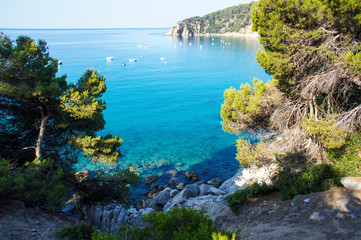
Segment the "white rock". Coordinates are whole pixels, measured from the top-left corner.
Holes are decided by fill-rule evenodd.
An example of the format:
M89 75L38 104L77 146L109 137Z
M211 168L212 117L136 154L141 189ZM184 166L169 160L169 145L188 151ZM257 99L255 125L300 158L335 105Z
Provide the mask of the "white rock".
M343 177L342 179L341 177L341 182L345 188L349 189L350 190L361 190L361 177Z
M306 198L306 200L305 198L303 202L308 204L310 202L310 198Z
M322 217L319 212L315 212L311 214L310 219L312 220L316 220L317 221L322 220Z

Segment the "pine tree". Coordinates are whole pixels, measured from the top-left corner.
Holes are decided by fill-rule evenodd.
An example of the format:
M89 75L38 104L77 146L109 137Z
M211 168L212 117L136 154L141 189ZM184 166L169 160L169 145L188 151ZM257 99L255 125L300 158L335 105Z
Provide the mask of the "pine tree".
M295 152L304 152L307 157L316 161L327 161L326 152L332 149L341 148L349 134L360 132L361 119L361 2L353 0L261 0L254 5L252 12L253 29L260 35L260 41L265 48L257 53L257 60L267 73L272 74L273 81L265 84L276 86L274 90L262 94L259 90L262 84L255 82L253 88L249 86L242 86L240 92L229 88L225 93L225 100L221 112L224 130L235 133L244 130L261 131L262 135L259 144L262 148L257 147L252 150L260 159L269 158L270 153L284 154ZM247 141L239 140L237 146L240 151L251 148ZM241 159L247 155L239 152L237 157Z
M0 37L0 102L1 122L0 131L4 134L0 144L5 147L1 157L17 159L18 153L25 149L33 149L36 157L41 161L47 157L52 157L60 162L69 164L68 160L75 161L77 154L72 154L78 149L94 160L104 163L116 163L120 154L119 148L123 141L117 137L109 135L105 137L96 136L96 132L104 128L105 122L102 112L105 108L105 102L100 99L106 90L105 78L93 69L88 69L76 84L67 85L66 76L56 77L58 61L50 57L46 43L42 41L36 43L29 37L21 36L14 43L3 33Z

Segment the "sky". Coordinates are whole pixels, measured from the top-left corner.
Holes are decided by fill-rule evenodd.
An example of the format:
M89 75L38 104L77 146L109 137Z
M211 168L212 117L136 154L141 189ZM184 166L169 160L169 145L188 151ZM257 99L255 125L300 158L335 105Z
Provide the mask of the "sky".
M52 0L0 0L0 28L155 28L159 27L164 28L168 28L174 25L181 20L189 17L200 16L228 7L250 2L252 0L145 0L60 0L56 1Z

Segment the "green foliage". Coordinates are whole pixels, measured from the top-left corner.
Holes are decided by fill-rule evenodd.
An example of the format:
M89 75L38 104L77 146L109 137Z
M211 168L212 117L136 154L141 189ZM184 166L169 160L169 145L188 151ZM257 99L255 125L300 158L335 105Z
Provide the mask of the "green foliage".
M84 136L80 135L73 140L72 144L80 149L82 149L85 156L90 156L98 162L105 164L117 163L119 158L121 154L118 148L122 145L122 140L116 136L107 135L106 137L97 136L99 137Z
M96 232L93 226L86 224L80 224L82 225L69 226L61 228L56 234L57 239L58 238L70 240L88 240L93 239L92 236L93 233Z
M314 192L318 192L327 190L335 186L340 186L340 180L344 175L334 166L327 164L312 165L306 160L302 154L298 153L299 154L289 154L281 156L278 156L279 166L278 172L274 179L275 187L280 190L281 196L281 200L285 200L290 199L299 194L306 194Z
M143 221L148 222L149 226L142 228L134 227L133 229L126 226L121 228L119 232L120 239L139 240L148 240L152 239L157 240L205 240L212 239L212 235L214 232L218 236L228 237L234 239L234 234L223 231L221 232L216 229L211 219L208 218L203 211L195 210L191 208L180 208L176 207L164 214L163 212L154 212L148 215L145 215Z
M194 33L198 33L197 25L201 26L200 27L200 33L204 34L207 33L218 33L235 32L239 32L242 28L251 25L250 17L251 19L251 7L253 4L253 2L246 4L241 4L237 6L231 7L218 11L208 14L202 17L194 17L183 20L181 23L186 24Z
M7 116L0 128L4 130L6 141L0 143L5 145L10 143L14 145L12 150L5 151L4 157L15 160L22 149L36 146L36 156L41 160L49 155L67 168L66 163L77 161L76 148L84 151L85 155L91 156L94 161L98 160L103 163L116 163L120 154L119 148L122 143L121 139L109 136L103 137L96 137L96 133L104 128L105 122L102 111L106 108L105 103L101 98L106 91L105 78L93 69L88 69L76 84L67 85L66 76L56 77L58 61L50 57L45 41L40 41L36 44L30 37L19 37L14 45L5 35L0 35L1 50L0 55L1 64L0 71L0 111ZM14 138L20 141L9 140Z
M56 77L58 61L50 57L47 46L45 41L34 42L31 38L22 36L13 43L5 34L0 34L0 110L1 114L0 129L1 138L0 143L1 153L0 157L8 160L12 167L11 171L1 162L1 173L0 194L7 192L9 196L14 196L28 203L53 206L59 205L65 192L64 183L64 177L71 178L73 172L72 165L77 162L79 155L79 150L94 161L103 164L116 163L121 155L119 149L123 140L115 136L108 135L104 137L96 136L97 132L104 129L105 123L103 111L106 107L105 103L101 98L106 91L105 78L93 69L88 69L76 84L67 84L66 76ZM114 190L114 197L124 199L130 191L125 184L135 184L138 178L132 173L126 171L115 173L112 178L108 179L104 176L98 176L99 183L103 185L103 191ZM24 188L22 193L18 188ZM37 160L33 161L36 156Z
M266 156L264 152L263 154L261 151L265 146L266 142L261 141L256 144L251 144L250 141L246 140L241 137L235 141L238 143L236 144L237 150L236 158L239 162L242 167L247 167L252 164L254 164L257 166L261 166L262 164L267 162L269 156Z
M328 159L330 159L338 170L340 171L342 175L349 176L361 176L361 134L352 134L347 137L345 145L339 149L334 149L328 152Z
M117 236L109 235L108 235L104 233L102 233L94 232L91 237L91 240L126 240L130 239L126 237L125 238L121 238Z
M246 203L252 199L253 198L260 196L262 196L274 191L275 190L271 187L264 183L262 184L255 183L253 184L235 192L234 193L229 195L226 199L227 199L228 205L233 212L237 212L240 206Z
M361 1L349 0L260 0L252 8L253 29L259 33L264 49L257 52L257 62L275 79L268 83L255 82L253 87L244 84L239 91L232 88L225 91L225 100L221 110L222 124L224 131L237 134L243 131L252 131L258 133L268 133L270 137L254 146L242 138L237 141L237 159L244 166L254 163L259 166L267 160L276 160L276 150L284 155L279 158L281 167L279 172L278 183L282 189L283 199L297 194L325 189L337 184L341 174L350 173L359 174L359 157L350 157L349 152L358 151L349 145L353 141L348 137L351 133L358 134L360 130L360 117L361 85L360 77L361 61ZM333 163L332 167L325 165L312 165L327 162L326 156L327 150ZM304 154L302 161L288 162L299 153ZM275 152L271 157L270 151ZM287 153L295 156L290 157Z
M252 20L254 30L258 32L260 36L260 40L265 49L258 53L257 60L266 71L272 74L274 78L278 80L282 89L290 94L295 90L293 87L308 76L326 70L329 64L343 63L347 60L351 70L357 73L360 66L359 61L360 44L359 42L361 31L360 2L353 0L342 0L338 1L324 0L293 0L289 1L283 0L262 0L256 3L252 11ZM327 43L332 38L334 42L333 45L339 47L333 48L329 48ZM318 61L312 61L313 58L318 58ZM349 41L352 39L357 41Z
M84 74L79 80L76 85L72 85L70 89L65 94L61 96L61 106L63 110L69 113L72 118L79 119L92 119L101 113L101 111L105 109L105 103L99 99L106 90L105 80L105 76L99 76L99 74L92 69L88 69Z
M277 90L275 81L264 83L258 79L254 79L253 82L254 87L253 88L248 84L241 85L240 90L237 90L233 88L227 89L224 94L225 100L221 108L222 126L224 131L232 133L238 133L244 130L250 130L260 128L264 128L268 125L270 117L275 108L280 105L282 98L281 93Z
M155 233L155 237L152 239L172 239L176 240L187 239L210 239L212 232L217 231L213 224L212 220L205 216L203 211L199 211L187 208L174 208L165 214L162 212L154 212L144 217L144 221L151 223L151 229L153 229Z
M223 234L219 232L217 233L212 233L212 240L236 240L236 235L234 232L231 237L231 238L227 235L223 235Z
M16 46L12 47L11 40L1 34L0 37L0 43L5 44L4 48L7 50L0 52L0 57L3 67L0 74L1 78L1 83L0 92L15 99L28 100L32 99L41 102L57 99L56 98L60 95L67 85L64 76L59 78L56 77L57 67L57 60L51 58L47 52L47 47L45 41L39 41L37 45L30 37L20 36L16 41Z
M5 198L15 198L20 199L29 205L35 205L56 210L60 208L67 196L66 193L66 189L63 183L64 181L64 176L62 168L56 168L52 159L46 159L42 162L36 159L32 162L27 163L24 167L14 169L10 171L9 162L5 160L0 160L0 197Z
M301 128L316 138L325 148L330 149L340 148L345 144L347 135L347 129L343 128L343 127L338 125L335 119L331 117L328 119L321 119L317 121L313 118L308 118L304 119L304 121L300 123Z
M350 68L355 74L360 75L361 75L361 46L357 53L355 53L351 52L347 57L347 62L346 66Z
M0 198L16 198L20 196L24 188L24 181L25 181L23 176L19 174L14 175L10 174L10 170L9 163L8 161L4 159L0 159Z
M140 177L133 172L127 169L123 170L119 169L110 174L110 173L103 171L98 171L94 177L89 177L88 175L77 178L79 183L75 185L75 189L84 202L88 202L107 201L116 200L120 202L127 202L130 190L129 186L136 187L140 184Z

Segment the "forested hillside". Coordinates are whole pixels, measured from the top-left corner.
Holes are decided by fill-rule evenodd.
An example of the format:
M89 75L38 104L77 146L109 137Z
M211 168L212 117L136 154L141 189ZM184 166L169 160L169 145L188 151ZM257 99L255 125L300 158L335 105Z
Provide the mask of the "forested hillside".
M231 7L208 14L202 17L193 17L180 21L178 25L174 27L167 35L183 35L191 36L200 34L204 34L211 33L209 34L226 33L240 33L246 27L251 25L251 8L254 2L246 4L241 4L237 6Z

